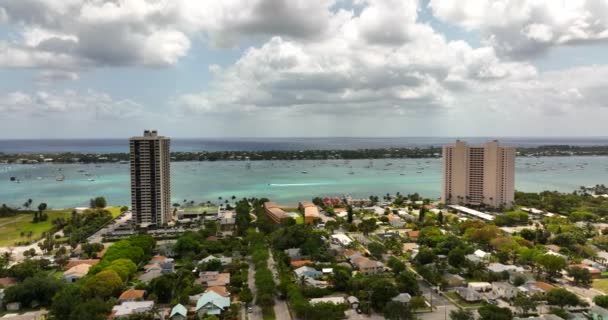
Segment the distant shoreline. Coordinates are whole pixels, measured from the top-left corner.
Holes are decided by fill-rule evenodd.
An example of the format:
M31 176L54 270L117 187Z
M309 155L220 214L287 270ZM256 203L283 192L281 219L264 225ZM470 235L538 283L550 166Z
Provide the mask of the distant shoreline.
M442 150L440 147L423 147L421 148L387 148L347 150L343 149L327 150L322 149L314 150L283 150L251 151L171 152L171 162L194 161L261 161L284 160L345 160L376 159L391 159L410 158L417 159L440 158ZM8 154L0 153L0 163L9 164L28 164L51 163L63 164L68 163L128 163L129 153L88 153L54 152L52 153L14 153ZM517 156L522 157L584 156L608 156L608 146L599 145L595 146L548 145L535 147L523 147L517 148Z

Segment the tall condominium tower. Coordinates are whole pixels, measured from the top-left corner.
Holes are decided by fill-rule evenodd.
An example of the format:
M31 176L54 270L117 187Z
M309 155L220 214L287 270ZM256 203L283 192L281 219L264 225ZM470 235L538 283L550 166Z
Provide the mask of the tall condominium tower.
M457 140L454 145L443 146L443 177L442 200L447 204L468 204L477 205L484 203L493 207L510 207L514 200L514 181L515 147L499 146L497 139L480 146L470 146L465 142Z
M139 226L146 227L152 225L159 226L165 224L171 220L170 185L170 139L162 136L158 136L157 131L153 130L145 130L143 136L130 138L130 161L131 193L132 211L136 222Z

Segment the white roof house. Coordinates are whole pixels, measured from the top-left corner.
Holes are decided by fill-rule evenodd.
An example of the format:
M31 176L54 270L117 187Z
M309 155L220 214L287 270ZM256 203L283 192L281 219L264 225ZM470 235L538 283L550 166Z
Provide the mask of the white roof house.
M338 233L336 234L332 234L331 236L332 242L343 245L343 246L347 246L352 243L353 240L349 237L346 235L342 233Z
M346 304L347 302L345 298L343 297L325 297L321 298L314 298L310 300L310 304L313 305L319 303L325 303L342 304Z
M486 282L469 282L468 284L468 288L472 289L479 292L483 291L487 291L491 289L492 287L492 285L490 283Z
M112 309L112 317L116 318L125 317L133 314L137 314L146 312L152 309L154 305L154 301L132 301L128 302L124 302L119 305L114 306Z
M459 205L451 205L447 206L459 212L465 213L487 221L493 221L495 217L492 215L485 213Z
M479 250L476 250L473 254L478 257L482 259L489 255L490 254L486 252L478 249Z

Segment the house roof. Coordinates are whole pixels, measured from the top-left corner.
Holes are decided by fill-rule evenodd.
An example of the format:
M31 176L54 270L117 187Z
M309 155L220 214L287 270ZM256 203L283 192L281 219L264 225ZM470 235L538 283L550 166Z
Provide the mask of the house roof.
M76 277L81 278L85 276L88 272L91 267L91 265L87 264L81 264L73 267L66 271L63 275L64 279L66 277Z
M225 286L211 286L206 289L205 292L213 291L214 292L221 296L225 297L229 297L230 296L230 292L227 290Z
M406 251L411 251L418 248L418 244L416 243L411 242L409 243L404 243L403 246L403 250Z
M18 283L18 281L16 278L10 277L2 277L4 278L0 278L0 286L6 287L14 285Z
M325 303L342 304L346 303L346 299L343 297L324 297L322 298L314 298L310 300L310 304L313 305L319 303Z
M313 264L313 261L309 260L294 260L296 261L291 261L291 266L294 267L299 267L304 266L308 264Z
M198 310L210 303L217 307L217 308L224 309L230 306L230 298L222 296L213 291L208 291L203 294L198 300L196 306L196 310Z
M114 306L112 309L112 313L109 318L114 318L134 314L145 312L152 309L154 305L154 301L134 301L130 302L123 302L119 305Z
M420 231L416 230L411 230L413 231L408 231L407 233L408 237L412 238L416 238L419 237Z
M167 260L167 257L158 255L159 256L155 256L150 259L150 263L158 263L163 262Z
M179 303L172 308L170 315L170 317L172 317L176 315L181 315L185 317L187 317L187 308Z
M64 268L66 270L68 270L76 266L83 264L87 264L91 266L95 265L101 261L97 259L87 259L85 260L68 260L68 262Z
M549 291L554 288L556 287L552 285L545 282L543 282L537 281L539 282L534 282L533 285L538 288L544 291Z
M145 290L142 290L130 289L125 291L120 295L119 300L130 300L143 299L143 298L145 294Z

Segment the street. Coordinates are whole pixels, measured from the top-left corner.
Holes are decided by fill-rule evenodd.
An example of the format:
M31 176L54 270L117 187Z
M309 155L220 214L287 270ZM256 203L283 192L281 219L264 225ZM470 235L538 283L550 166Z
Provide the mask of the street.
M287 304L285 300L280 300L275 295L274 301L275 299L274 310L276 319L286 319L291 320L291 315L288 308ZM272 253L269 248L269 255L268 266L273 275L275 282L279 279L278 273L276 269L275 262Z
M260 307L256 305L256 298L257 290L255 286L255 269L253 265L252 261L249 261L248 278L248 284L249 288L251 291L254 298L251 304L253 311L252 313L247 313L248 315L248 319L253 320L261 320L262 318L262 311Z

